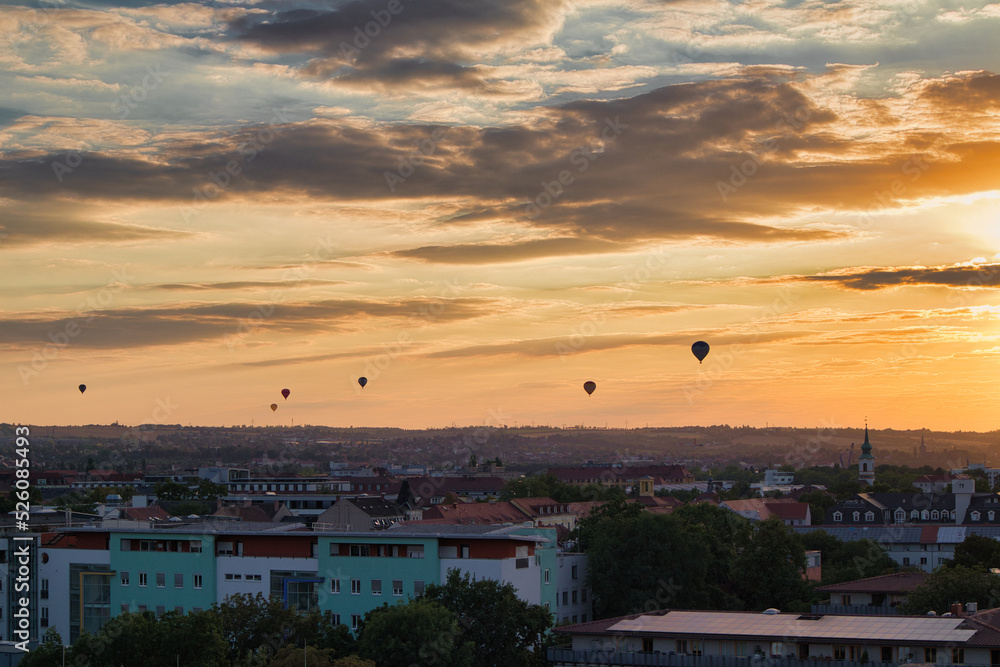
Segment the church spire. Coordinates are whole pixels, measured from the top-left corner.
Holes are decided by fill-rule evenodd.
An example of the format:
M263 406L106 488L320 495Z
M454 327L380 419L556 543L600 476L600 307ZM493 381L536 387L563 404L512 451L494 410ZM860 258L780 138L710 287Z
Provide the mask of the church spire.
M863 482L869 485L874 484L875 473L874 462L874 457L872 454L872 446L869 439L869 432L866 418L865 429L865 437L861 449L862 453L859 457L859 481Z

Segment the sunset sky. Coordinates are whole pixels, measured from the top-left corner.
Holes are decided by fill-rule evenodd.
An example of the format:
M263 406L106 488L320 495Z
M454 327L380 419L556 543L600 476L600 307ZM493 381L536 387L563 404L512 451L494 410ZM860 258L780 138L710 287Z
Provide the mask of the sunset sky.
M262 1L151 4L136 0L6 3L0 7L0 361L4 421L39 424L146 423L434 427L456 424L832 426L988 430L1000 428L1000 77L1000 4L897 1L443 0ZM712 346L702 365L689 350L700 339Z

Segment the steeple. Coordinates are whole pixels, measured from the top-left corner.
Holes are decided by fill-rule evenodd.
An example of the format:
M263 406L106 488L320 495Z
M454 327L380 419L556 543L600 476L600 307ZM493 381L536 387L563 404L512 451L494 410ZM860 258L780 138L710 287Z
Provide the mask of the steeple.
M865 437L861 449L862 453L859 457L859 481L872 485L875 477L874 462L874 457L871 452L872 446L869 440L869 435L867 422L866 418L865 429Z

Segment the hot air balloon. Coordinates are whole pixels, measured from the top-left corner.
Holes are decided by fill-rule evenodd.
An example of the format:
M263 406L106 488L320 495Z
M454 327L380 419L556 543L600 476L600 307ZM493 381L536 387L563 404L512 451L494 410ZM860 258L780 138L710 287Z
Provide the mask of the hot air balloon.
M710 348L709 344L703 341L697 341L692 346L692 352L700 362L701 363L709 352Z
M270 407L272 411L276 411L278 407L279 406L275 403L271 403Z
M583 387L589 396L595 391L596 387L596 383L592 381L586 381L583 386Z
M79 388L80 393L84 393L85 392L87 387L86 386L85 384L80 384L78 388Z
M366 377L359 377L357 381L359 385L363 388L365 387L368 381Z
M283 397L287 400L287 399L290 394L290 390L286 388L281 390L281 393Z

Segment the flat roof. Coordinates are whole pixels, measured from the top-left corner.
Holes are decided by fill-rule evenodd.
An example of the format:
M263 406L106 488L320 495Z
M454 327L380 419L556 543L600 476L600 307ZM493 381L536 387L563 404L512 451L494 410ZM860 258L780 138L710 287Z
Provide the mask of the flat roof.
M737 636L758 638L762 640L831 642L838 641L964 644L976 634L977 630L959 628L966 620L960 617L852 616L797 614L768 614L741 612L686 611L672 610L662 615L645 615L621 620L608 628L609 633L692 635L707 637Z

